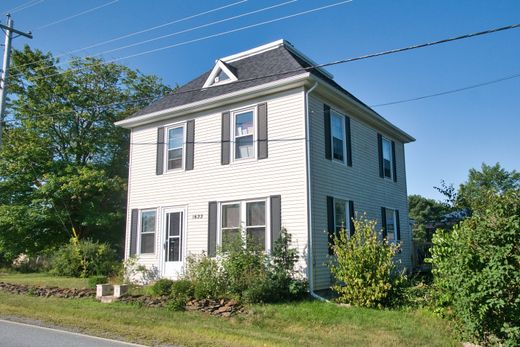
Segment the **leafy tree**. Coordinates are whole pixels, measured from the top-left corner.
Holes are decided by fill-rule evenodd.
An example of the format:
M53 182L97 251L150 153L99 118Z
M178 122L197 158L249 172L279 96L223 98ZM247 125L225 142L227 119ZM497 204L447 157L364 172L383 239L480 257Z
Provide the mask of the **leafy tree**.
M154 99L171 91L156 76L148 76L124 66L92 58L74 59L66 69L59 68L59 61L50 54L26 47L21 51L15 51L13 55L13 74L8 86L9 98L4 145L0 152L0 252L10 258L21 252L34 253L67 242L74 227L79 237L119 243L123 237L129 139L128 132L113 124L133 113Z
M507 346L520 346L520 243L520 189L508 189L503 192L498 192L493 188L480 186L480 191L476 192L481 202L473 205L473 215L456 225L451 232L439 230L433 237L432 257L436 303L440 310L448 314L452 314L461 325L466 336L475 340L486 343L503 343Z
M479 207L484 199L488 191L492 191L500 194L510 190L512 190L520 188L520 173L515 170L509 171L506 170L498 163L492 166L483 163L480 171L476 169L470 169L467 181L460 185L457 195L455 203L456 206L462 209L466 208L471 210Z
M419 195L411 195L408 197L409 213L409 217L414 220L413 231L414 240L430 241L432 236L427 227L427 223L435 223L441 220L442 216L449 212L451 208L448 204L439 202L433 199L429 199Z

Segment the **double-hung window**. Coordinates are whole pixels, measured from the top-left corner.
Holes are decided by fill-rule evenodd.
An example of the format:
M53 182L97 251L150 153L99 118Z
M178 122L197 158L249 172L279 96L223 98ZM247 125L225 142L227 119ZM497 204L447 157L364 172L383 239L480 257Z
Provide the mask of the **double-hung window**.
M224 253L229 247L230 243L234 242L239 238L247 240L247 245L253 244L263 250L266 250L267 239L266 206L266 200L256 200L252 201L246 201L227 203L221 204L221 246Z
M348 217L347 202L344 200L338 199L334 199L334 218L336 235L339 235L342 230L347 230L349 225L348 221L349 221Z
M332 157L333 159L341 162L345 162L345 152L346 148L345 133L345 123L344 116L338 113L331 109L331 139Z
M167 170L173 170L182 169L184 166L184 146L185 140L184 141L185 134L184 127L185 126L181 125L168 128L167 153Z
M153 254L155 251L155 244L156 222L156 210L147 210L141 212L140 235L140 254Z
M390 243L395 243L397 240L397 221L396 210L387 208L385 213L386 215L386 223L385 228L387 241Z
M247 111L242 111L234 113L233 129L234 139L234 156L235 160L250 158L255 158L254 144L255 138L254 110L249 110Z
M383 137L382 140L382 147L383 165L383 169L384 177L387 178L392 178L392 172L393 168L392 167L393 163L392 152L392 145L391 141Z

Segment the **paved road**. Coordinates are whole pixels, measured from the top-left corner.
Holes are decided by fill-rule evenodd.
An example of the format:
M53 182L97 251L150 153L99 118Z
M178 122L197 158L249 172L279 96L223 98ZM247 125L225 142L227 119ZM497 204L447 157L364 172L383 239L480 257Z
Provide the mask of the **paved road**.
M54 329L3 320L0 319L0 347L19 347L96 347L118 347L139 346L141 345L132 344L75 333Z

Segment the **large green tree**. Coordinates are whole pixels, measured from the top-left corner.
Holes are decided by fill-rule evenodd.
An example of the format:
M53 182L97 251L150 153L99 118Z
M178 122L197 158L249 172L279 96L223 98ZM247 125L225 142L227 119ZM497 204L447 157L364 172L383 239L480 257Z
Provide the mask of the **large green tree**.
M64 69L60 69L58 60L50 54L26 47L22 51L14 51L12 76L8 86L9 100L3 146L0 151L0 253L9 258L21 252L34 253L57 246L68 239L73 228L81 238L90 238L111 242L117 246L123 239L125 209L129 136L126 130L116 127L113 123L133 113L153 100L171 91L157 77L145 75L122 65L91 58L75 59Z
M426 198L420 195L408 195L409 215L413 222L413 235L415 240L426 241L430 241L432 236L431 229L433 228L428 228L428 224L435 225L440 221L442 216L449 212L451 208L448 204L431 199Z

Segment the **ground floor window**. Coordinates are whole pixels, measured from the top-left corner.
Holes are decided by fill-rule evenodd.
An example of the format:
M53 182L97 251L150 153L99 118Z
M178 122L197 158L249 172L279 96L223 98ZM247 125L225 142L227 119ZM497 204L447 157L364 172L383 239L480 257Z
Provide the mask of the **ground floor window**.
M398 240L397 235L397 217L396 210L387 208L385 208L386 222L385 229L387 241L391 243L395 243Z
M140 235L140 254L151 254L155 253L155 243L156 221L156 210L145 210L141 212Z
M220 244L224 252L229 248L229 244L234 241L239 237L246 240L248 244L254 244L258 246L263 250L267 250L267 241L266 204L266 200L253 200L249 201L244 201L225 203L221 203L221 233Z

